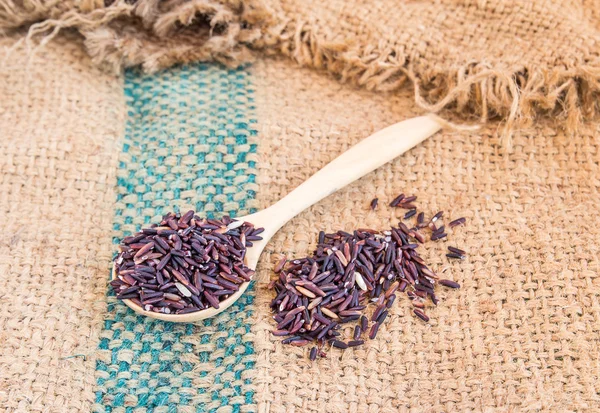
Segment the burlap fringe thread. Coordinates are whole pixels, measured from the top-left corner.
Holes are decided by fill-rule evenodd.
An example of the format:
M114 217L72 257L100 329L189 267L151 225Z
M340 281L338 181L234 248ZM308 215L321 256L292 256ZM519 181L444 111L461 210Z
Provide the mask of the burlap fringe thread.
M124 67L140 65L150 73L177 63L200 61L215 61L233 67L253 59L257 50L269 55L284 54L300 64L332 72L342 81L377 91L394 91L410 80L413 84L416 105L432 113L452 112L477 118L482 124L493 118L504 120L504 136L509 135L516 128L528 127L537 116L555 117L570 132L575 132L585 119L592 119L599 114L597 99L600 89L600 65L546 68L523 67L510 71L496 69L483 62L471 62L459 68L432 69L424 62L412 62L398 50L391 48L383 50L370 46L355 47L348 41L327 41L329 35L324 30L308 23L286 19L264 5L261 0L173 0L105 1L52 1L32 0L28 1L0 0L0 31L30 25L27 40L42 38L42 45L63 29L74 28L84 36L87 49L95 62L119 72Z

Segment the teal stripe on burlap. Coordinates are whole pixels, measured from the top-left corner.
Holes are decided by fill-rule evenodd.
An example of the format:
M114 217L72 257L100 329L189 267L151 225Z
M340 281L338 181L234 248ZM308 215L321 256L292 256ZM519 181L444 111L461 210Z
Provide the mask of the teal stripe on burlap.
M135 70L126 72L125 89L128 111L125 139L118 168L116 212L114 221L115 241L137 230L143 225L155 222L168 211L194 209L202 215L219 216L225 213L239 216L254 209L256 153L253 93L248 74L244 69L230 70L214 65L195 65L171 69L154 75L145 75ZM222 314L199 325L166 323L138 316L117 300L112 293L108 293L108 311L100 337L96 368L97 388L94 410L98 412L241 412L254 411L252 378L254 362L254 350L250 332L250 320L254 292L250 289L236 304Z

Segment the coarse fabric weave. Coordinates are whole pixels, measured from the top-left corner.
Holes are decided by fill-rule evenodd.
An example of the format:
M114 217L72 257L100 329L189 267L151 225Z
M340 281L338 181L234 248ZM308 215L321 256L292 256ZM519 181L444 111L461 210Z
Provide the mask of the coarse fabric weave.
M303 212L276 235L260 261L256 287L240 303L246 316L239 328L232 309L221 319L237 345L223 342L244 360L251 374L237 378L236 361L215 366L222 353L210 353L207 364L199 358L222 343L204 333L212 328L142 321L106 293L115 235L132 230L169 207L197 206L211 213L267 207L353 144L386 125L421 114L408 90L392 94L357 90L309 69L301 69L287 60L261 60L240 72L216 75L210 67L192 66L206 75L192 74L190 70L159 72L153 82L136 72L128 72L125 79L96 70L76 39L59 37L38 50L31 61L25 47L9 48L18 37L2 40L0 78L0 213L0 389L0 410L10 412L142 412L148 410L172 412L234 411L287 412L596 412L600 403L600 294L598 230L600 175L600 125L592 122L573 136L562 132L548 119L515 134L511 150L501 144L499 124L475 133L441 132L399 158ZM461 290L440 289L440 304L426 310L432 320L425 324L411 314L408 300L399 297L376 339L357 349L328 351L328 358L309 363L306 349L283 345L269 332L275 325L267 306L274 294L265 287L280 256L304 256L313 249L318 230L350 229L360 226L382 228L398 222L401 213L386 206L398 192L415 193L419 207L430 215L444 209L446 217L466 216L468 224L450 231L448 240L424 245L424 256L435 270L462 284ZM256 120L239 129L230 111L197 124L181 138L167 131L182 124L181 113L201 105L198 91L183 98L178 87L154 90L165 83L200 87L209 80L230 85L244 84L247 107L256 112L241 119ZM237 129L257 131L242 136L256 144L256 155L249 149L239 175L256 176L256 186L208 179L186 186L197 174L221 169L194 169L206 139L236 136ZM127 142L144 142L161 157L160 142L182 150L180 164L169 159L158 164L136 144L125 150ZM450 262L443 256L447 244L463 248L469 253L465 262ZM159 94L168 109L147 110ZM164 175L170 184L163 188L152 178ZM377 195L380 208L371 212L367 205ZM218 145L210 153L218 157L229 152ZM218 187L239 189L220 198ZM236 383L230 393L223 384L232 376ZM202 134L219 124L219 134ZM221 85L206 91L220 96ZM207 165L229 162L210 158ZM185 150L201 142L192 155Z
M572 138L543 124L514 136L513 152L507 153L495 128L472 134L443 131L393 161L306 210L282 228L269 245L261 263L253 329L256 335L256 397L260 412L426 412L597 412L600 405L600 292L598 227L600 211L600 146L598 125ZM421 248L428 264L442 276L460 282L461 290L438 287L440 302L435 308L429 302L426 311L432 321L425 323L413 315L409 299L400 295L375 339L356 349L332 349L325 360L308 361L309 349L284 345L269 332L276 327L268 307L274 293L265 287L280 256L303 257L314 250L319 230L350 230L360 227L384 229L397 225L405 211L388 207L389 202L400 193L418 195L416 205L430 217L442 209L446 225L450 218L467 217L467 225L448 230L448 240L427 243ZM261 61L251 67L256 87L259 146L259 199L264 207L276 201L353 144L393 122L419 115L408 94L395 97L353 90L309 70L299 70L286 61ZM448 244L467 250L466 261L448 260L445 255ZM369 202L378 196L379 208L371 212ZM351 328L345 328L345 337L351 336Z
M161 216L173 210L185 212L191 208L210 217L227 213L233 215L246 214L253 209L256 152L253 92L246 70L229 70L213 65L195 65L190 67L176 68L149 76L135 70L126 72L124 88L127 106L126 130L117 173L114 231L115 242L149 224L160 221ZM97 386L94 412L126 412L255 412L253 383L254 349L250 330L254 293L251 289L227 311L195 325L168 323L137 315L110 293L109 306L100 336L96 370Z
M216 60L229 65L236 65L260 53L285 55L304 65L327 70L343 80L374 90L396 90L408 80L412 81L416 104L432 112L449 111L473 116L484 123L491 118L505 119L505 132L527 125L538 116L558 121L574 132L583 118L596 118L600 75L600 5L597 0L459 0L426 1L296 0L92 0L74 1L38 0L34 1L0 0L0 31L31 26L30 36L52 37L61 28L74 27L85 37L88 50L96 62L118 70L122 66L141 65L151 72L181 62Z
M109 265L112 255L115 174L125 119L122 79L99 71L92 63L75 39L62 37L38 52L32 61L24 48L10 49L17 38L0 39L0 195L0 412L88 412L94 397L94 356L106 307L105 298Z

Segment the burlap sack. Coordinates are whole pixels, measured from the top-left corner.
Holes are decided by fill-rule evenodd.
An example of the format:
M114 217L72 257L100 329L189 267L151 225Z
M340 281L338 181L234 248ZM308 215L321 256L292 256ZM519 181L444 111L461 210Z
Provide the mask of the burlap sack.
M88 50L96 62L115 68L142 64L149 72L183 62L215 60L232 66L249 59L253 51L290 56L301 64L324 69L347 81L375 90L396 90L408 79L412 80L416 104L430 111L438 112L444 109L475 116L484 122L491 118L503 118L508 131L516 124L526 126L538 115L557 120L571 131L575 130L583 117L592 118L599 112L596 104L600 66L598 2L591 0L430 1L406 2L387 1L225 0L127 0L109 1L1 0L0 5L0 30L33 24L30 34L51 36L63 27L75 27L85 36Z
M600 157L597 126L572 138L543 123L514 137L514 153L505 154L495 128L476 134L442 132L401 157L300 214L276 235L262 262L256 307L257 393L259 411L370 412L523 412L527 411L564 412L596 411L600 405L598 361L600 340L598 242L593 228L598 222ZM268 332L274 327L267 305L274 295L265 287L281 254L302 257L312 251L319 230L352 229L361 226L380 228L398 223L402 213L386 206L399 192L418 194L420 208L431 213L442 210L450 217L466 216L469 224L451 231L448 242L425 245L426 257L438 271L463 284L459 291L441 291L442 301L431 313L432 322L425 324L412 316L409 301L401 300L375 340L356 350L331 351L326 359L312 364L307 358L307 350L283 345ZM254 64L259 115L260 199L265 207L280 198L354 143L394 121L419 114L408 93L394 97L352 90L309 70L298 70L286 62L267 61ZM446 245L463 247L470 253L466 262L451 262L444 257ZM374 213L367 207L373 197L380 197L380 208Z
M497 124L477 133L444 132L299 215L278 233L260 261L258 283L240 305L244 313L228 312L204 328L142 322L105 293L116 224L132 229L116 211L132 208L117 202L126 188L119 178L142 178L148 159L126 174L134 154L123 150L133 135L125 128L137 114L128 109L122 78L96 70L75 38L59 39L40 48L32 61L25 47L10 48L19 37L3 40L0 90L0 234L0 409L10 412L64 411L161 412L229 411L424 412L594 412L598 410L600 328L597 225L600 173L600 146L597 122L571 136L557 130L549 118L515 134L511 152L501 146ZM448 216L467 216L468 225L452 231L448 241L423 248L432 267L463 284L461 289L441 291L441 304L428 311L432 322L425 324L410 315L408 301L400 299L376 339L356 350L332 350L327 358L310 364L305 350L283 345L268 332L274 327L267 305L273 293L265 288L272 266L282 254L303 256L312 249L318 229L350 229L358 225L381 227L397 222L399 215L384 202L402 191L415 193L424 211L445 210ZM283 60L260 60L247 69L248 105L256 111L256 172L256 199L247 206L264 207L274 202L355 142L386 125L421 113L408 90L388 94L357 90ZM245 209L225 201L236 194L234 184L222 185L227 196L212 203L191 193L184 196L213 212ZM167 105L163 112L148 112L147 116L180 133L180 114ZM213 121L191 125L200 136L213 126L216 136L225 136L233 126ZM466 262L448 262L443 256L446 244L464 247L469 253ZM180 180L161 186L152 181L150 192L164 194L179 189ZM367 204L376 195L382 200L380 210L371 213ZM139 136L154 139L162 135L151 130ZM179 92L176 88L163 91L165 100ZM154 82L178 72L157 73ZM160 198L142 198L154 208ZM214 159L205 159L199 166L214 165ZM203 89L194 95L205 101ZM167 159L165 166L180 166Z

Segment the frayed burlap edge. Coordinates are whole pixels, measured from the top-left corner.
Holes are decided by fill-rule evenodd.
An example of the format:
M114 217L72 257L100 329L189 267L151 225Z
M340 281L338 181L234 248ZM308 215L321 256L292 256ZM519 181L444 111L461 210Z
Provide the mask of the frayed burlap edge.
M27 44L34 50L32 42L36 38L42 46L64 29L75 29L84 36L86 48L95 63L117 72L126 67L141 65L146 72L152 72L181 63L204 61L216 61L230 67L235 67L254 58L249 46L261 36L260 26L268 24L268 14L258 1L202 0L185 1L175 0L164 2L153 0L138 1L133 5L131 1L119 0L106 7L103 1L60 2L34 0L25 6L12 0L0 0L0 32L28 25Z
M529 128L537 117L548 117L556 120L570 132L576 132L584 120L597 117L600 112L597 102L600 91L600 63L568 68L533 68L522 66L509 69L497 69L484 62L470 62L460 67L443 69L430 68L420 62L412 62L398 51L391 48L382 50L368 46L368 50L339 42L326 42L327 36L314 29L310 24L292 21L270 29L258 45L272 53L280 53L293 59L301 65L325 70L334 74L341 80L370 90L387 92L397 90L409 80L413 85L415 103L424 110L433 113L452 113L465 116L483 124L490 120L504 120L503 134L510 145L510 134L515 128ZM450 126L461 128L466 126L450 123Z
M355 46L345 39L329 42L330 34L316 24L286 19L283 13L270 9L260 0L198 0L188 1L174 0L161 4L156 0L139 1L133 5L121 0L105 8L103 1L83 1L68 9L65 3L33 1L29 10L19 9L12 0L0 0L0 27L8 28L31 23L28 39L40 37L46 41L64 28L75 28L84 36L87 48L94 61L117 71L124 67L142 65L145 70L151 72L179 63L198 61L216 61L231 67L253 60L256 50L268 54L284 54L300 64L334 73L341 81L378 91L394 91L409 81L413 84L416 104L427 111L447 116L460 115L460 123L471 122L481 125L492 119L504 120L503 133L508 138L514 129L528 127L538 117L553 118L569 132L575 132L584 120L597 117L599 112L597 98L600 92L600 63L579 66L546 68L525 66L498 69L484 62L470 62L460 67L430 68L426 62L412 61L400 51L391 47L384 50L366 46Z

